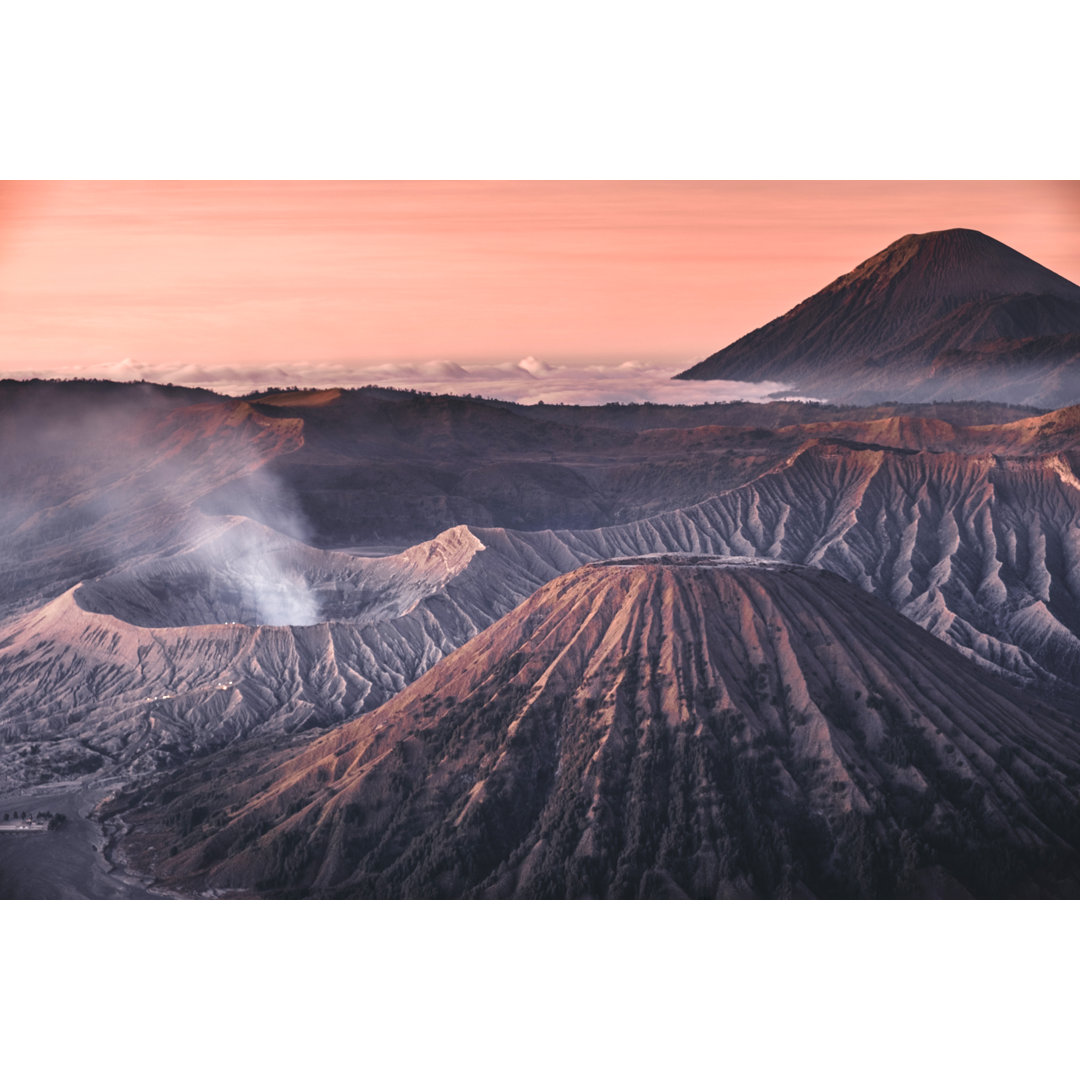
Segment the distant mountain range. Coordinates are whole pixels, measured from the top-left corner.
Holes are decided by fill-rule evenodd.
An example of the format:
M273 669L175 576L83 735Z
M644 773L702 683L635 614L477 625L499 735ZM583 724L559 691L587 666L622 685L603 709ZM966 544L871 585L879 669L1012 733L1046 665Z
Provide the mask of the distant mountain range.
M788 384L794 393L851 403L979 399L1057 407L1080 401L1080 287L978 230L953 229L905 236L772 322L751 332L676 377L683 379L774 380Z

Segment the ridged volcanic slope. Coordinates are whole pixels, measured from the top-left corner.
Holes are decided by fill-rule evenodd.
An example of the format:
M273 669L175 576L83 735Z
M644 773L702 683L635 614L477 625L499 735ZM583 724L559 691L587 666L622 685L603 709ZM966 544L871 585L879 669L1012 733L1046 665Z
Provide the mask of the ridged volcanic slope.
M233 748L152 790L110 805L133 825L127 855L175 887L252 890L273 895L420 897L541 897L1071 895L1077 892L1076 812L1080 735L1060 714L1029 702L869 596L829 573L761 561L669 556L586 566L554 581L381 708L295 752L272 757Z
M41 740L39 755L11 757L10 768L68 770L89 753L124 772L138 762L163 764L253 732L329 726L378 705L552 579L587 562L661 552L769 557L833 570L990 669L1074 698L1080 679L1080 482L1072 470L1073 450L1012 459L989 453L915 452L818 439L762 478L697 505L624 525L595 530L526 532L460 527L397 557L369 561L340 553L309 552L276 538L282 566L303 570L319 594L318 569L324 564L336 597L315 626L222 626L146 628L123 623L107 611L137 620L163 586L173 598L157 610L180 622L201 595L221 600L209 586L186 590L189 555L151 562L84 587L92 612L80 610L71 594L8 627L0 645L0 719L24 741ZM1009 449L1071 445L1075 409L1000 429ZM243 611L214 610L214 619L243 619Z
M1080 685L1080 484L1065 453L1011 460L989 454L923 453L827 441L812 441L780 467L756 481L686 509L599 530L524 534L475 529L489 550L539 573L536 564L548 565L548 578L585 562L664 551L773 558L833 570L980 662L1017 678L1070 688Z

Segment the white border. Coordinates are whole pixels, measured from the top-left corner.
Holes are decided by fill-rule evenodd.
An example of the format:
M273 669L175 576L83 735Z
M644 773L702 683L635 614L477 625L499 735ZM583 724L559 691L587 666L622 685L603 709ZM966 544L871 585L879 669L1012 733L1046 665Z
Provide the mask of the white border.
M0 53L1 169L5 177L76 178L1069 178L1077 176L1074 36L1062 22L1065 8L1039 0L1007 14L982 4L917 1L878 9L856 4L584 3L265 3L194 0L186 4L34 2L6 8ZM1063 980L1077 965L1072 905L693 905L680 907L628 905L95 905L7 905L5 1058L14 1076L147 1072L165 1076L330 1073L425 1076L437 1071L538 1076L728 1072L736 1076L1059 1075L1071 1026Z

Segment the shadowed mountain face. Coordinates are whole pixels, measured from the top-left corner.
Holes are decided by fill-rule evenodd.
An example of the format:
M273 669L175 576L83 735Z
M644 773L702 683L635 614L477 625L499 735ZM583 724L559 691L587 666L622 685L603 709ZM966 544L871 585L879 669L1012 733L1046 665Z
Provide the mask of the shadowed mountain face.
M829 573L759 560L666 556L593 564L556 579L380 709L294 752L226 751L152 789L110 803L133 827L127 854L173 887L341 897L474 897L1071 896L1080 892L1077 815L1080 736L1067 718L1024 697L866 594Z
M797 392L844 401L920 401L971 398L1063 406L1080 399L1080 288L992 238L973 230L955 229L941 232L905 236L779 318L750 333L677 377L689 379L771 379L788 383Z
M599 527L689 505L748 480L783 460L806 438L796 428L807 423L841 421L866 422L895 414L895 409L863 410L795 402L760 405L741 403L699 407L625 406L583 407L530 406L367 389L316 395L272 395L253 404L270 421L285 419L303 423L303 446L270 460L255 476L222 488L198 504L206 514L245 513L278 528L279 514L264 518L263 500L250 497L255 480L293 495L311 533L300 537L324 547L415 544L461 524L526 530ZM1032 415L1033 409L972 403L912 407L909 415L964 426L1003 423Z

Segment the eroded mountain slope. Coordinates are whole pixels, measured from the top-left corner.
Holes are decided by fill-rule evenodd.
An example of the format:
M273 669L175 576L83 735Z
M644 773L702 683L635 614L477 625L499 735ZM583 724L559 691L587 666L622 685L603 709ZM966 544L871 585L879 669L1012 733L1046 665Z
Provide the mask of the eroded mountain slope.
M531 534L477 532L487 547L525 558L522 548L549 565L552 577L575 563L661 551L764 556L833 570L971 656L1019 678L1047 685L1080 685L1080 488L1066 455L1012 459L944 453L919 453L817 441L759 480L687 509L604 530Z
M827 572L757 560L666 556L589 565L557 579L381 708L297 750L279 754L233 748L152 788L109 802L135 828L124 845L127 856L173 888L337 897L668 897L1074 895L1080 890L1077 817L1080 736L1067 718L1020 695L865 593Z
M190 552L144 564L68 591L41 608L10 621L0 642L0 713L5 741L4 780L26 786L97 770L122 774L165 766L258 731L279 734L340 723L383 702L519 601L544 580L492 553L483 566L469 567L484 545L464 527L391 557L367 558L309 548L251 522L238 522Z
M149 560L84 586L43 614L10 622L0 643L0 720L24 748L14 762L39 778L64 771L78 752L118 754L124 766L140 757L171 760L263 727L270 731L332 725L381 703L557 575L597 559L667 552L768 557L833 570L996 673L1061 696L1080 688L1080 485L1072 472L1069 453L1021 457L908 451L821 440L812 442L759 480L686 509L600 530L524 532L461 527L397 556L375 560L309 548L249 522L236 522L202 547L160 560ZM157 738L137 741L129 732L147 731L154 717ZM267 621L269 610L291 625L245 625Z
M3 551L14 586L0 631L0 735L7 745L0 784L25 786L81 772L124 773L172 763L263 729L280 733L337 724L380 704L553 578L586 562L659 551L766 556L833 569L995 671L1046 690L1073 694L1080 680L1077 557L1078 488L1073 470L1080 438L1077 409L995 425L969 426L957 421L984 418L976 411L908 417L846 412L843 419L771 429L679 428L672 433L688 459L749 442L748 457L772 463L761 476L684 508L598 529L524 531L463 524L394 555L379 558L304 542L320 529L303 514L296 492L266 472L267 462L286 460L306 445L315 412L336 405L345 411L330 427L344 446L348 400L335 397L297 417L271 407L156 399L152 409L122 399L93 429L118 427L119 452L95 444L84 460L55 425L48 441L67 465L50 488L45 464L23 447L37 515L57 514L55 535L22 518ZM473 439L473 402L449 411L431 401L448 439ZM482 415L502 446L509 436L497 411L485 405ZM225 492L233 512L210 513L207 504ZM638 452L655 438L647 430L634 436ZM72 582L76 570L98 567L102 573ZM121 421L132 409L142 419L126 428Z

